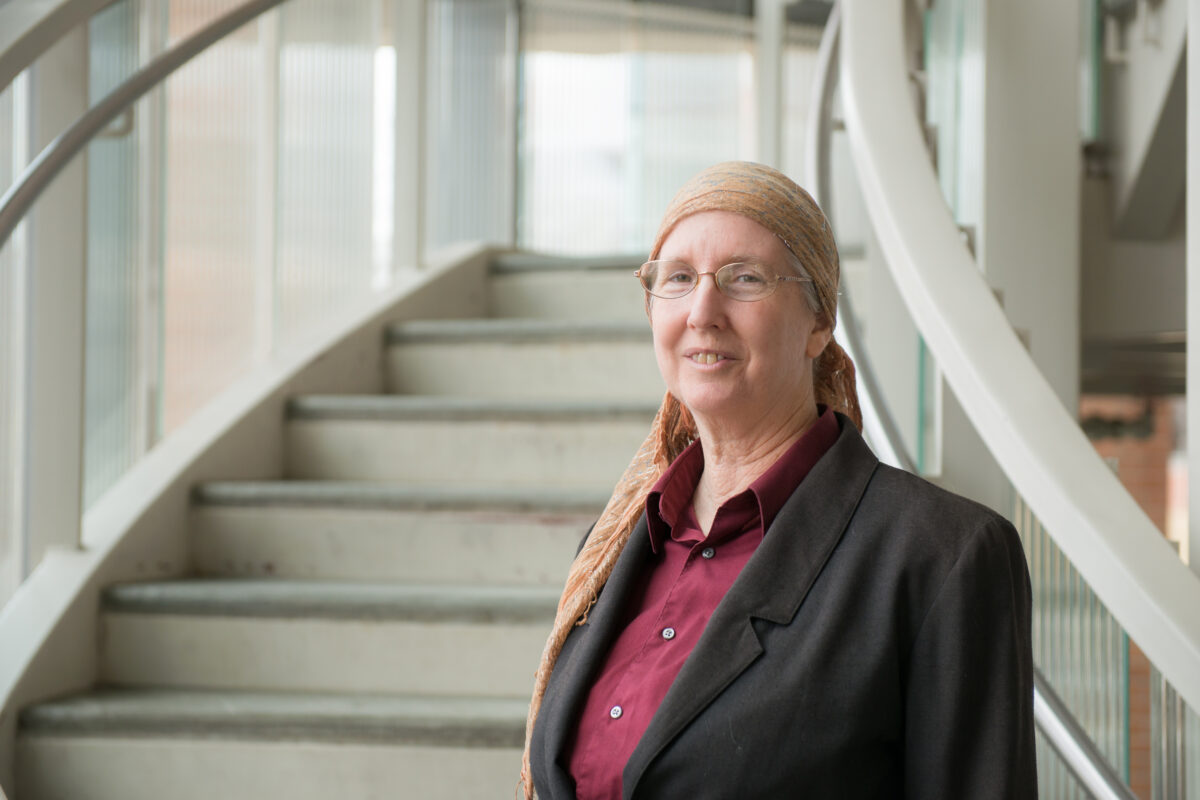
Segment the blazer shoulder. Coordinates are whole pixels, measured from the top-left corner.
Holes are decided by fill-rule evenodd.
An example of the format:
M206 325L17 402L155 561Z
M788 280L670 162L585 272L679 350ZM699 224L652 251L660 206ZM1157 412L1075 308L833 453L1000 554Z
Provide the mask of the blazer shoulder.
M1023 546L1019 535L1009 520L991 508L937 486L918 476L880 463L865 491L856 516L857 522L880 533L879 545L882 549L897 554L908 554L900 560L909 564L940 565L935 571L940 573L950 569L966 552L973 552L990 562L1004 561L1024 565Z
M880 462L864 495L864 503L884 503L892 509L894 518L936 519L943 525L958 523L955 527L975 528L991 525L1011 528L1011 523L1000 513L980 503L938 486L921 477Z

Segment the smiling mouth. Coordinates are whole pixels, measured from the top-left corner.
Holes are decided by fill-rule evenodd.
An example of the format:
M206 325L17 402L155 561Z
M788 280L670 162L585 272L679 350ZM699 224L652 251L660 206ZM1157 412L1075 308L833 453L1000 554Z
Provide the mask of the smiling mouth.
M726 357L715 353L707 352L709 353L694 353L688 357L696 363L710 365L727 359Z

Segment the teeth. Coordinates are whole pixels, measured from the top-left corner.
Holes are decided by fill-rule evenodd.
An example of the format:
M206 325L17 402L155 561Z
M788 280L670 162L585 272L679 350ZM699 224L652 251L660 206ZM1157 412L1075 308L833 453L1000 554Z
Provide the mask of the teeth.
M692 360L697 363L711 365L721 360L725 360L724 357L714 353L699 353L692 356Z

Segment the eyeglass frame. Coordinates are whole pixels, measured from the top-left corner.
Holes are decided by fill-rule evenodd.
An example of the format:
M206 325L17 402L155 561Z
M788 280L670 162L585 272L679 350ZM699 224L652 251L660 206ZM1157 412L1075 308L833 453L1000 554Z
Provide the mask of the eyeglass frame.
M738 261L723 265L714 271L700 272L692 265L685 262L672 259L657 259L643 263L633 274L637 278L645 291L653 297L664 300L671 300L680 299L689 295L700 285L700 277L707 275L711 276L718 291L724 296L738 302L757 302L765 299L773 295L782 281L790 281L804 283L813 283L813 278L806 276L800 276L774 275L775 282L769 292L759 297L753 298L739 298L727 293L718 279L717 275L728 268L744 264L756 264L765 268L768 266L760 261ZM687 291L681 294L670 296L664 296L656 294L650 290L642 279L641 272L648 264L671 263L680 264L689 268L696 274L697 280Z

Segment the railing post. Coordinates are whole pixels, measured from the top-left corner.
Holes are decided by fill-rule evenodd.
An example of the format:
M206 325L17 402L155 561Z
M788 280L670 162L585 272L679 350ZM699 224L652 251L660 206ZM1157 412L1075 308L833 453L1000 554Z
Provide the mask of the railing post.
M783 60L786 35L786 10L789 0L758 0L755 5L755 21L757 45L757 61L758 145L757 160L777 168L781 166L782 148L781 144L783 81Z
M23 495L22 575L27 577L50 547L79 547L82 496L84 427L84 339L86 302L86 164L83 157L66 167L34 207L28 218L29 257L26 262L24 375L26 392L25 437L22 444L25 480ZM39 151L88 109L88 45L86 27L69 34L42 56L30 71L30 138L33 152Z

